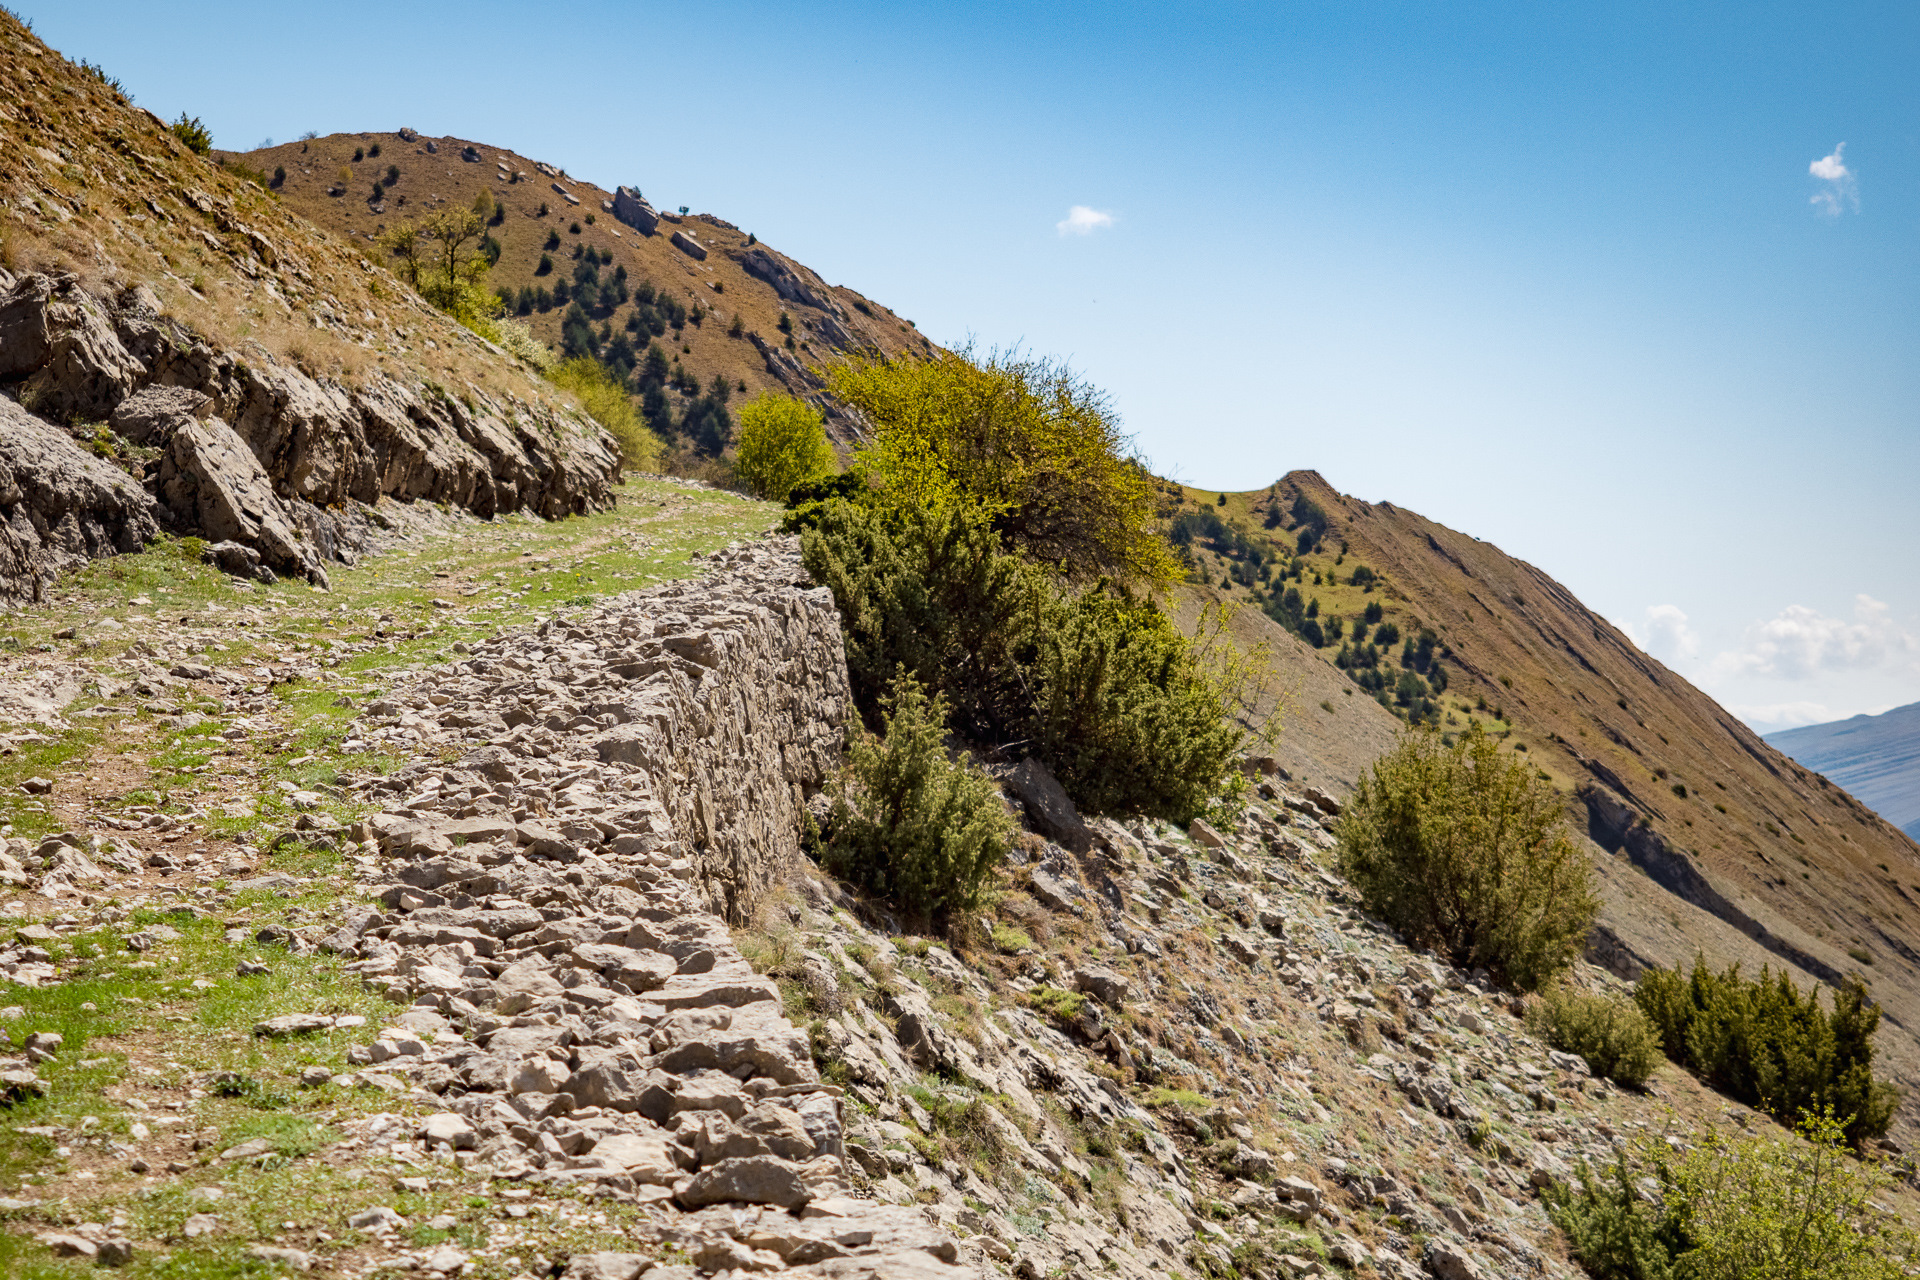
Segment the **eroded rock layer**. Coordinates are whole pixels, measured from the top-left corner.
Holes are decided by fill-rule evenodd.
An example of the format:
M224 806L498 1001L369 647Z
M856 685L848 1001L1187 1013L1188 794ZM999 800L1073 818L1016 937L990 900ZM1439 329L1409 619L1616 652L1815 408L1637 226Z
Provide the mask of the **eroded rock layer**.
M267 570L325 583L324 561L351 561L357 544L351 510L386 498L446 503L485 516L526 509L549 519L606 507L619 470L618 450L598 426L513 398L494 399L475 388L458 397L372 373L356 387L316 378L257 349L246 358L210 346L181 324L160 315L152 292L137 286L110 300L93 296L71 275L28 274L16 279L0 270L0 383L18 403L8 402L6 465L14 483L0 488L0 520L9 530L0 563L0 599L36 599L59 571L81 558L134 550L160 526L244 547ZM101 465L56 424L107 424L131 443L159 451L140 471L149 493L101 477Z

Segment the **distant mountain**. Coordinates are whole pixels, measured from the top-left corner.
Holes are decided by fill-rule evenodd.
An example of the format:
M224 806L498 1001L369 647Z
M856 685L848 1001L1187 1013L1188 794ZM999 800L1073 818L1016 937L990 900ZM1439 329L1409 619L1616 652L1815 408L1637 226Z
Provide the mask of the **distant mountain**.
M1861 715L1839 721L1787 730L1765 736L1765 740L1797 761L1835 781L1916 840L1920 840L1920 703L1913 703L1875 716Z

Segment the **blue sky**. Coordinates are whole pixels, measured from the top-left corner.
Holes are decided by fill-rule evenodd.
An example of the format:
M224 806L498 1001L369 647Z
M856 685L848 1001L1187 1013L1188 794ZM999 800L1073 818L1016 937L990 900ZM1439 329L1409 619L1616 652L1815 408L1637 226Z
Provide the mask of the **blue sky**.
M1536 563L1756 726L1776 727L1920 701L1920 38L1920 9L1907 5L972 4L967 6L692 4L135 5L104 0L22 0L18 7L55 48L102 63L156 113L200 115L223 145L403 125L514 148L605 186L634 182L658 203L713 212L914 319L929 336L1063 355L1110 392L1155 467L1204 487L1247 489L1308 466L1348 493L1410 507Z

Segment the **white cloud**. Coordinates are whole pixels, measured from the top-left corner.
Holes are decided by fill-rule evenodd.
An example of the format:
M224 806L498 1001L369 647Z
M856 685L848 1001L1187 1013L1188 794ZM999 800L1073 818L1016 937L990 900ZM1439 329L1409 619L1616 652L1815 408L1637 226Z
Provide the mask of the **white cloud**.
M1856 177L1843 161L1845 143L1841 142L1831 154L1809 163L1809 174L1825 185L1811 197L1811 202L1822 215L1836 217L1849 208L1857 213L1859 205Z
M1619 628L1645 652L1665 662L1695 658L1700 650L1699 636L1692 628L1687 614L1677 606L1670 604L1648 606L1644 623L1621 623Z
M1733 705L1728 708L1743 721L1764 733L1813 724L1823 724L1842 717L1823 704L1810 701L1797 701L1768 705Z
M1920 641L1892 620L1889 606L1864 594L1856 596L1852 621L1825 616L1806 606L1791 605L1774 618L1751 628L1741 649L1718 654L1712 664L1716 674L1730 676L1748 675L1803 680L1843 671L1912 665L1913 654L1920 653Z
M1087 235L1098 229L1108 228L1114 225L1115 219L1111 213L1094 209L1083 205L1071 206L1068 217L1055 225L1059 235Z

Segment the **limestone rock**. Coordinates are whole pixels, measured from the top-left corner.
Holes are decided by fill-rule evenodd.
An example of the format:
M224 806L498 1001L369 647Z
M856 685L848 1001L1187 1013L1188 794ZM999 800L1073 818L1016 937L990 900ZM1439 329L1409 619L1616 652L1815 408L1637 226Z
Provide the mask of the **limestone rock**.
M635 1280L654 1263L653 1257L641 1254L613 1252L597 1252L574 1255L563 1275L563 1280Z
M1006 777L1007 788L1025 805L1028 816L1038 830L1063 846L1077 853L1084 853L1091 847L1092 834L1080 816L1077 807L1043 763L1034 758L1028 758L1015 767Z
M617 219L647 235L654 234L659 221L659 215L643 197L638 190L620 185L616 190L613 202L613 212Z
M755 1156L724 1160L699 1172L676 1188L675 1199L687 1208L730 1202L775 1205L792 1209L815 1198L802 1179L799 1167L792 1162L771 1156Z
M104 307L81 288L76 276L31 274L22 277L0 300L0 380L16 382L19 401L36 412L61 421L77 418L103 421L146 373L122 344Z
M233 429L218 419L201 420L182 416L174 419L160 463L157 487L160 502L180 526L201 531L209 540L238 542L254 548L270 568L324 585L327 577L256 457Z
M1130 981L1123 976L1106 967L1089 965L1080 967L1075 973L1076 986L1082 992L1092 995L1110 1008L1117 1010L1124 1005L1130 990Z
M193 388L174 386L149 386L123 400L112 415L108 423L116 433L139 445L163 445L181 421L204 419L212 414L214 406L210 397Z
M670 238L672 244L693 259L704 261L708 255L708 249L693 236L681 229L676 229Z
M0 599L37 599L58 575L97 558L135 552L159 533L153 500L122 471L82 450L68 435L28 414L14 401L0 396Z

